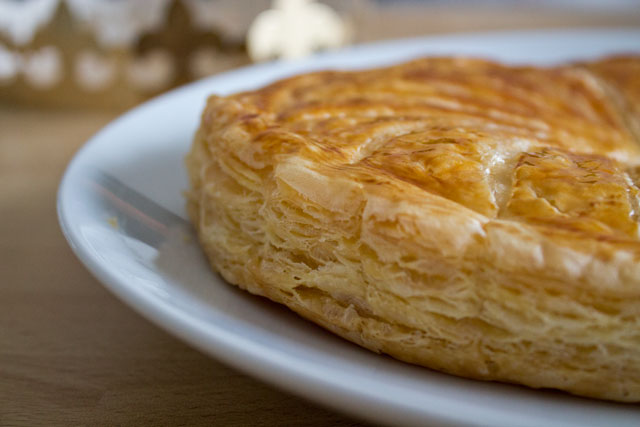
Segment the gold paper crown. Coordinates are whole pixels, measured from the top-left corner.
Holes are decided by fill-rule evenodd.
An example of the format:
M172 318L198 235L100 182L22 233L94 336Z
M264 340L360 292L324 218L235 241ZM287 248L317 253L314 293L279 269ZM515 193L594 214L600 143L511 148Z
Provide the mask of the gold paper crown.
M226 69L248 63L242 38L225 36L220 29L212 26L204 28L195 24L190 11L184 1L172 0L165 5L163 21L155 28L147 29L127 43L110 45L96 36L96 31L72 14L66 1L59 1L51 19L35 32L31 40L22 44L0 32L0 63L4 63L4 70L0 69L0 102L56 106L91 106L123 108L133 105L150 96L180 84Z

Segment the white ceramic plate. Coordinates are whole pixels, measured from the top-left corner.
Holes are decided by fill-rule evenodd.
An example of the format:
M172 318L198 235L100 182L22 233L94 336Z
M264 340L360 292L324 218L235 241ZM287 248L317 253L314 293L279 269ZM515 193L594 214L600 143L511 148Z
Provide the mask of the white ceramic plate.
M183 163L207 95L212 93L225 94L261 86L278 78L315 69L371 67L406 60L417 56L463 54L492 58L512 63L549 64L562 61L586 59L617 52L640 52L640 30L575 30L559 31L474 34L406 40L355 47L335 53L324 54L299 62L266 64L240 69L179 88L136 108L104 128L79 151L68 168L58 194L58 211L63 231L77 256L111 291L155 323L203 351L254 376L327 405L376 422L408 425L429 423L506 426L605 425L640 425L640 407L572 397L559 392L533 390L515 386L462 379L402 363L364 350L338 338L290 313L287 309L235 289L210 271L187 223L181 193L187 186Z

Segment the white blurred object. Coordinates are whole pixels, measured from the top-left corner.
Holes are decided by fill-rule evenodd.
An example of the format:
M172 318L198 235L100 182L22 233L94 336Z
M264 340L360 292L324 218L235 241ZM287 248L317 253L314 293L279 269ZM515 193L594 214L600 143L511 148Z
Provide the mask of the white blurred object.
M19 1L12 1L0 0L0 32L5 33L14 44L19 45L24 45L31 42L37 30L50 21L60 0L41 0Z
M115 61L111 58L107 58L92 51L86 50L79 53L75 63L75 73L77 81L81 84L83 88L89 91L98 91L104 89L109 86L114 79L117 71Z
M62 61L60 53L56 47L50 46L46 46L24 57L23 62L22 70L27 81L34 87L42 89L50 88L59 82L63 76Z
M115 47L121 47L128 46L138 38L141 33L154 29L163 24L169 0L136 0L116 1L94 0L66 0L74 17L88 24L93 29L100 44L104 46Z
M18 74L20 70L21 63L21 59L19 55L7 49L2 45L0 43L0 82L4 83L12 81Z
M127 71L127 77L130 84L137 89L144 91L151 91L161 89L170 83L174 73L174 67L172 59L168 52L160 49L156 49L139 57L129 64Z
M267 10L259 14L249 29L247 36L247 46L250 57L255 61L260 61L278 57L284 59L295 59L303 57L318 49L337 47L343 45L347 40L347 28L344 22L336 12L328 6L311 0L274 0L272 9Z
M36 50L32 50L20 53L9 50L0 44L0 84L3 85L11 84L16 78L20 76L32 86L37 89L48 89L55 85L62 80L63 74L63 64L60 52L55 46L46 46Z

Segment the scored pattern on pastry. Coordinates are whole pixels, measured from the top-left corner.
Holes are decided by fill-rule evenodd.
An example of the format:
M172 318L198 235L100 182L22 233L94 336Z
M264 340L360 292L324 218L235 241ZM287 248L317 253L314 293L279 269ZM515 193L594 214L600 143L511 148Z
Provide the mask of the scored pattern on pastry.
M455 58L430 58L382 69L353 72L326 71L290 78L253 92L210 98L187 163L192 186L187 207L212 264L229 282L284 304L313 321L361 345L410 362L469 377L520 383L536 387L553 387L589 396L628 401L640 401L640 244L638 232L640 141L637 130L640 80L639 58L621 58L549 68L510 67L482 60Z

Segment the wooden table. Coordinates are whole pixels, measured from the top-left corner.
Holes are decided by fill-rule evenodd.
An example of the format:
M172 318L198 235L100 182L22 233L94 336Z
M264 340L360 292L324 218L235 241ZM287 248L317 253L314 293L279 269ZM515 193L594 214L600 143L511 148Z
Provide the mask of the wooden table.
M155 327L112 296L95 280L72 254L58 227L55 207L57 186L66 165L75 151L97 130L115 117L117 113L20 109L5 105L0 111L0 425L219 425L360 425L356 421L272 388L225 366L189 347ZM413 22L425 32L442 31L446 16L457 30L482 29L479 19L446 10L428 16L421 21L396 18L400 22ZM565 17L568 25L601 25L639 23L638 15L597 18L572 14ZM558 14L551 21L534 12L528 22L540 27L551 22L558 26ZM503 18L501 26L492 21L488 25L505 28L524 20L523 11L513 19ZM391 31L387 35L405 35L408 27L387 21L387 29L404 28L400 33ZM380 38L380 32L366 37Z

